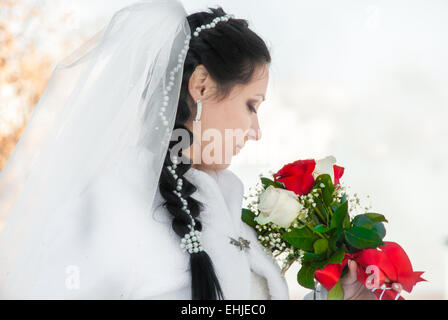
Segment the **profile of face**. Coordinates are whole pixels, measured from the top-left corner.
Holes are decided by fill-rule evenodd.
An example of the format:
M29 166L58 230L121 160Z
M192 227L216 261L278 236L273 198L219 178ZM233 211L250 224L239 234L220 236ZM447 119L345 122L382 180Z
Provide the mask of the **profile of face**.
M202 110L199 122L193 121L196 115L196 102L192 109L192 117L184 124L193 134L193 143L182 151L183 155L190 159L193 168L202 169L224 169L230 165L232 157L236 155L244 146L248 140L258 140L262 137L257 113L261 104L265 99L269 76L269 64L263 64L256 69L250 82L244 85L240 84L234 86L227 97L218 101L215 94L216 84L203 65L198 65L189 80L188 89L191 96L195 102L200 99L202 103Z

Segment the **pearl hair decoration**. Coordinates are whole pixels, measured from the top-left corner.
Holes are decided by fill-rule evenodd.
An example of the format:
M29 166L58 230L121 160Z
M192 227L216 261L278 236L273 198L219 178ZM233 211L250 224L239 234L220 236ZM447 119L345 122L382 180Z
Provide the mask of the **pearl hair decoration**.
M227 21L232 17L235 15L229 14L223 16L214 18L212 22L208 24L201 25L200 27L197 27L195 33L194 31L194 36L197 37L199 36L199 32L200 32L205 29L209 29L214 28L217 24L219 22L223 21Z
M175 74L182 68L185 57L189 48L189 43L191 39L191 35L187 35L184 43L184 47L181 51L178 56L178 62L176 67L169 73L169 77L168 86L163 85L164 88L163 93L163 105L160 109L158 114L162 120L162 124L165 126L166 135L171 131L168 127L169 122L164 114L169 104L169 98L168 93L172 90L172 86L174 85ZM204 24L199 27L197 27L195 31L193 36L198 37L200 32L205 29L210 29L215 27L218 23L223 21L227 21L235 15L231 14L226 14L226 15L219 17L214 18L212 22L208 24ZM166 146L169 142L170 137L167 136L163 142ZM159 130L159 126L155 126L155 130Z
M191 254L200 252L204 250L201 244L201 231L195 229L195 221L190 212L187 200L183 198L181 192L183 184L183 179L177 175L175 170L177 167L178 159L175 155L172 159L173 165L171 166L167 166L168 171L172 174L173 178L177 181L177 187L172 192L178 196L183 205L181 209L191 218L191 222L188 226L190 232L186 233L181 240L180 246L184 252L188 252ZM163 84L163 103L158 114L161 118L163 124L166 128L166 135L168 135L170 131L168 127L169 122L164 114L169 104L169 92L171 91L174 84L175 76L183 66L184 60L189 48L189 44L191 39L191 35L187 35L184 43L184 47L179 54L177 66L169 73L169 77L168 86L165 87L165 81ZM205 29L210 29L214 27L221 21L227 21L235 15L226 15L214 18L211 23L202 25L196 28L193 36L198 37L200 32ZM194 121L199 121L202 109L202 105L200 100L197 100L197 114ZM165 137L162 143L166 145L168 144L171 137ZM154 130L160 130L157 125Z
M191 215L190 211L188 208L188 204L187 200L182 197L181 192L183 184L183 179L177 175L175 170L177 167L178 159L175 155L172 159L173 165L166 167L173 176L173 178L177 180L177 185L176 190L173 190L173 193L177 195L183 204L182 209L186 214L190 216L192 222L188 226L190 232L185 234L181 241L180 245L184 252L188 252L191 254L198 253L204 250L201 244L201 231L194 229L195 223L194 219Z

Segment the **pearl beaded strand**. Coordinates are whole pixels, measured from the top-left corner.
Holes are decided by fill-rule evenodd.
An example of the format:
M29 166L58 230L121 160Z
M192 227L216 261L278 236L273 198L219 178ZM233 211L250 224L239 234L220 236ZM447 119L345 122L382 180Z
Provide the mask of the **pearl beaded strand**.
M228 14L223 16L214 18L212 22L208 24L204 24L199 27L197 27L195 33L194 31L194 36L197 37L198 37L200 32L205 29L209 29L214 28L217 24L219 22L223 21L227 21L231 18L235 16L231 14Z
M183 179L177 175L175 170L179 161L175 155L172 159L173 165L171 166L167 166L167 168L177 182L176 190L172 192L178 196L183 205L181 209L190 217L191 222L188 226L190 232L185 234L181 241L180 247L186 252L188 251L190 254L197 253L204 251L201 242L201 231L195 229L195 221L190 212L187 200L183 198L181 192L183 184ZM161 117L163 125L166 127L166 132L169 133L168 122L164 114L168 105L169 98L168 94L174 84L174 76L182 67L186 55L189 48L189 43L191 39L191 35L187 35L185 42L184 47L178 57L178 64L170 73L168 85L164 90L163 105L160 110L159 115ZM235 15L228 14L223 16L214 18L211 23L202 25L196 29L194 33L195 38L199 36L199 32L206 29L210 29L216 26L217 23L228 20ZM160 128L156 127L157 131Z
M165 115L166 109L169 104L169 93L174 85L175 76L179 71L182 67L187 53L189 48L189 43L192 35L187 35L184 42L184 46L179 54L178 53L177 65L170 71L168 84L166 87L164 81L163 86L163 104L160 108L158 114L161 119L162 124L166 127L165 131L167 135L170 131L168 125L169 123ZM163 142L166 146L168 144L171 137L167 136ZM155 126L155 130L159 130L159 126Z
M172 192L178 196L183 205L181 209L190 217L191 223L187 225L191 232L185 234L181 241L180 245L184 252L188 252L191 254L198 253L204 250L201 244L201 231L194 229L196 223L190 212L188 208L188 204L187 200L183 198L181 192L183 184L183 179L177 175L175 170L179 162L178 158L174 156L172 161L173 165L171 166L167 166L168 171L172 174L173 178L178 181L177 182L176 190Z

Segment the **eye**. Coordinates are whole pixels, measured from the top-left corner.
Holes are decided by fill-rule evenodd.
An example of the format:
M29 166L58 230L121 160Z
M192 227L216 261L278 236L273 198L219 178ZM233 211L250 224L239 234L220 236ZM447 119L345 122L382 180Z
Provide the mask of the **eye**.
M247 105L250 111L255 112L253 113L257 113L256 109L255 108L251 103L247 103Z

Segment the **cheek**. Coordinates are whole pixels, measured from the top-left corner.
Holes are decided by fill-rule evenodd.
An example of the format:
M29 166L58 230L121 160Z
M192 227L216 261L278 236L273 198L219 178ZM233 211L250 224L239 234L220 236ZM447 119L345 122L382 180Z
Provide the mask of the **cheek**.
M250 129L251 125L251 120L249 112L243 108L239 107L239 105L234 105L231 104L227 105L222 105L217 108L208 114L207 113L206 126L209 128L214 128L218 130L224 134L226 129L231 129L235 130L240 129L240 131L246 132Z
M251 125L251 121L249 111L241 107L237 108L233 107L227 109L227 112L222 113L221 118L222 123L223 127L231 129L241 129L245 131L249 129Z
M204 129L215 129L220 132L220 142L222 147L221 154L225 154L234 155L236 152L236 146L238 143L243 144L245 135L251 127L251 119L248 110L246 110L229 105L221 106L214 110L210 110L211 112L207 114L204 122L201 127ZM212 142L208 141L203 143L203 147ZM227 139L226 136L226 130L227 132Z
M222 115L222 130L224 139L223 144L223 152L224 152L230 155L236 155L237 153L236 144L244 144L244 139L248 131L251 127L251 120L250 115L247 110L241 110L241 107L240 110L231 110L233 111ZM227 137L225 137L225 129L231 130L227 132Z
M227 149L234 149L234 146L238 143L243 143L246 134L251 126L251 119L248 110L243 109L241 108L229 108L228 112L222 114L220 120L221 118L221 124L220 122L222 132L225 133L225 129L229 130L227 135L234 138L231 146L229 142L230 138L225 139L225 143L229 145L225 148Z

